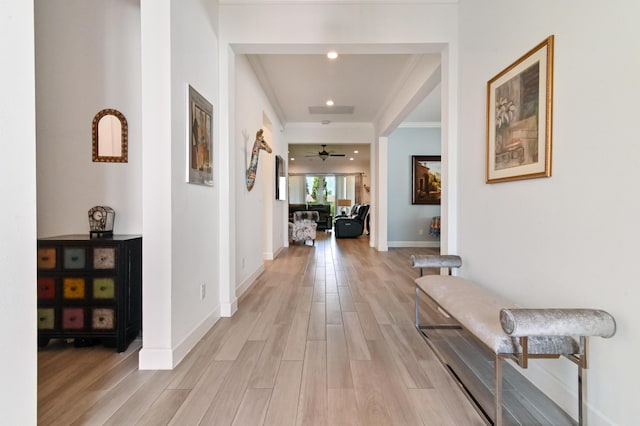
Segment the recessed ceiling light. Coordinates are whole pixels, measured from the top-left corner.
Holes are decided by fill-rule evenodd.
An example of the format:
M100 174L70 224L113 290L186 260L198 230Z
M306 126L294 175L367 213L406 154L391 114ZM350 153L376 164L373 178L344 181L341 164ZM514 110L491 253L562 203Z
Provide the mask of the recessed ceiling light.
M357 150L352 151L356 154L357 154L360 152Z
M350 157L350 161L353 161L355 159L352 157Z
M337 59L338 55L338 53L334 51L331 51L327 53L327 58L332 60Z
M291 157L290 160L293 161L296 159L293 157Z
M332 100L327 100L326 103L327 106L332 106L334 105L334 101Z

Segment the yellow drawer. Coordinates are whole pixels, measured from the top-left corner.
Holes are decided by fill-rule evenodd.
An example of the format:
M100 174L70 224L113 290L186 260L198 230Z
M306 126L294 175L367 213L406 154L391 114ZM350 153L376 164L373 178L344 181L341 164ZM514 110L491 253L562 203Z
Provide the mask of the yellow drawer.
M63 297L66 299L85 299L85 278L63 278Z

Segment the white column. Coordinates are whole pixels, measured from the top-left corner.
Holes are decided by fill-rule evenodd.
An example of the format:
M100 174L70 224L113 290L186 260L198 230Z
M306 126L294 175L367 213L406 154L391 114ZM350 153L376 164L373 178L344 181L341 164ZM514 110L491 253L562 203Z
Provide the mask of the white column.
M2 274L2 284L0 288L0 320L3 325L0 332L3 347L0 366L3 388L0 392L3 424L36 424L37 418L36 275L36 154L34 32L34 1L4 0L0 4L0 48L5 66L0 67L0 130L2 141L2 154L0 158L0 193L2 197L0 241L0 270Z
M139 369L173 369L171 296L172 292L172 200L171 159L171 50L171 0L141 0L142 137L142 207L143 253L143 347L139 355Z
M378 251L388 251L388 233L387 229L388 211L388 137L379 137L377 143L376 155L377 169L376 184L372 191L376 190L371 199L377 199L374 208L374 218L377 224L377 228L376 247Z
M441 208L441 254L457 254L458 194L457 166L458 162L457 113L457 60L456 49L450 44L442 51L441 58L442 80L441 84L442 92L441 108L442 112L441 142L442 162L442 190L443 194Z
M235 183L236 165L235 152L230 129L234 128L234 117L235 107L234 96L235 54L226 41L220 40L220 78L219 82L220 104L219 149L218 175L216 180L219 184L219 236L220 269L219 273L220 291L220 311L222 317L231 317L237 310L236 283L236 210Z

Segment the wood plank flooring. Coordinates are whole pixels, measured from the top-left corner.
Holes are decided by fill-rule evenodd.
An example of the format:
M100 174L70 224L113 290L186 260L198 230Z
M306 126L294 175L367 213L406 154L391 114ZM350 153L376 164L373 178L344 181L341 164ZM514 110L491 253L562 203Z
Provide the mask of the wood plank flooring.
M141 342L135 342L122 355L100 346L77 348L62 341L54 341L38 353L38 423L42 425L129 424L160 425L449 425L483 425L483 421L413 327L414 279L418 273L409 267L409 255L435 253L433 249L392 249L384 254L369 247L367 238L337 240L322 232L314 247L297 245L284 250L276 260L269 262L253 287L240 299L238 312L231 318L221 318L177 368L171 371L141 371L137 369L137 354Z

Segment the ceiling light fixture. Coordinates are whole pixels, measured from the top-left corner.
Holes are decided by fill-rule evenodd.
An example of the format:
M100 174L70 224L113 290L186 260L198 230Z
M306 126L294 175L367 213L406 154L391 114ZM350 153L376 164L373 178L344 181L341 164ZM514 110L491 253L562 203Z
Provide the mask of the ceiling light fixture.
M331 51L327 53L327 58L331 60L334 60L338 58L338 53L334 51Z
M357 154L360 152L357 150L352 151L356 154Z
M291 157L290 160L293 161L296 159L293 157Z
M350 157L350 161L353 161L355 159L352 157Z
M334 101L330 99L331 100L327 100L326 103L327 106L334 106Z

